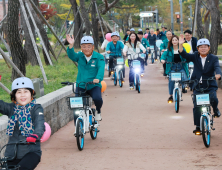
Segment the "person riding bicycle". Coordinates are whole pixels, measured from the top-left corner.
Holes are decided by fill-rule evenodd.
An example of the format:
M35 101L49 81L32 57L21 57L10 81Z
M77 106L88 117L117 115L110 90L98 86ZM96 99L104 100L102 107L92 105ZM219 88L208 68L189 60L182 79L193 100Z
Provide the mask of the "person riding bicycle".
M178 54L179 44L179 37L175 35L173 35L170 41L169 40L167 51L164 51L164 52L161 57L161 59L160 59L163 64L167 61L168 62L174 62L174 64L167 63L166 66L166 74L169 75L171 74L169 73L175 72L176 69L177 71L182 73L182 80L187 80L187 78L189 75L188 64L186 63L180 63L186 61L186 59L182 58L182 56ZM173 94L174 84L175 82L170 79L169 80L169 92L170 96L168 100L168 104L170 102L173 102ZM182 85L182 92L184 93L188 92L185 89L184 85Z
M202 81L202 79L207 79L213 77L215 77L216 80L213 81L209 81L209 87L209 88L203 92L205 93L209 93L210 95L210 102L213 108L214 116L215 117L220 117L221 114L218 108L218 102L217 93L218 86L216 81L217 80L221 79L221 69L219 64L218 57L214 55L209 53L210 49L210 43L208 39L203 38L198 40L197 44L197 48L198 52L194 52L193 54L189 54L184 51L183 48L183 43L185 42L184 37L184 35L180 35L179 44L179 54L189 62L193 62L194 64L194 68L193 73L192 80L199 80L193 84L193 94L197 94L201 93L197 91L199 87L198 83L200 83L200 88L207 88L208 86L208 85L207 81ZM200 132L200 122L201 112L200 107L196 107L195 100L194 101L194 106L193 110L194 120L194 125L196 125L196 129L192 132L195 133ZM195 88L196 86L197 90Z
M124 46L123 52L124 56L127 56L127 52L132 56L128 56L128 61L130 66L131 59L132 57L135 61L135 59L140 61L142 70L142 74L143 74L144 66L144 60L142 58L138 58L138 52L139 54L141 49L145 54L146 50L142 44L141 43L136 33L131 33L130 35L129 42L127 42ZM133 89L134 75L133 71L130 67L129 76L129 81L130 89Z
M163 40L162 44L160 46L160 50L162 53L167 50L169 40L170 41L172 37L172 32L168 30L166 33L166 37L168 37L164 40ZM163 75L166 76L166 72L165 74L166 68L166 63L163 64L164 71Z
M36 168L40 161L42 153L41 149L40 140L43 135L45 130L43 109L40 104L36 104L36 100L34 98L35 93L33 83L29 78L25 77L21 77L14 80L12 84L12 91L10 95L12 103L6 103L0 99L0 113L9 117L8 125L7 128L6 133L9 137L8 144L13 143L18 143L22 141L32 142L36 142L36 145L18 145L17 150L17 155L15 155L15 145L7 145L5 153L5 157L12 157L16 156L14 160L8 161L8 165L19 165L21 170L32 170Z
M126 42L130 41L129 40L129 37L131 33L135 33L135 29L133 28L131 28L130 31L130 33L126 39L125 43Z
M107 45L109 42L107 39L107 36L109 32L108 32L105 37L105 39L102 44L101 47L102 50L106 49Z
M184 31L185 38L183 39L185 39L185 43L188 43L191 47L191 49L189 53L191 54L195 52L195 51L199 51L197 49L197 38L196 37L192 37L192 31L188 30Z
M143 32L141 31L140 30L137 34L141 42L145 49L147 49L148 52L150 48L149 41L148 43L147 39L143 38ZM146 53L145 64L147 67L148 54L149 53ZM141 51L142 53L142 50Z
M73 61L78 63L78 73L76 83L80 83L79 88L76 88L76 92L80 91L84 92L85 90L85 84L79 82L84 82L86 83L92 81L96 84L88 84L86 93L90 95L92 98L95 104L96 108L96 112L95 117L96 121L100 121L102 120L101 113L101 108L103 104L103 102L101 94L101 86L102 88L101 81L103 80L104 74L105 63L103 55L100 54L94 51L94 41L92 37L90 36L84 36L81 40L81 48L82 52L78 52L78 53L75 52L73 47L74 43L74 37L70 37L70 35L67 35L67 40L70 44L67 50L68 57Z
M111 35L112 41L108 43L107 47L106 48L107 53L110 54L109 61L109 68L110 70L114 68L113 60L114 58L123 57L122 55L122 51L124 47L124 44L120 41L118 41L119 34L117 32L113 32ZM125 68L123 71L123 75L125 79L125 70L124 72Z
M151 28L150 33L147 37L147 39L149 42L150 46L154 46L154 49L155 57L153 58L157 59L157 50L156 43L157 37L155 33L154 35L154 29L152 29Z
M167 38L166 35L166 29L167 31L166 27L162 26L162 31L161 31L159 36L162 41L166 39Z
M126 33L123 39L123 42L125 42L130 33L130 31L131 30L127 29Z

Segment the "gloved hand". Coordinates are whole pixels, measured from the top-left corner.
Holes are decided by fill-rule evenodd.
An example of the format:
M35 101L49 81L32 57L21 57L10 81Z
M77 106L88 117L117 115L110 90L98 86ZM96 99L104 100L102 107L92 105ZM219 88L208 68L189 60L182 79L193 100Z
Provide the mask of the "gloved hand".
M38 135L34 134L29 134L29 135L26 139L27 142L31 142L35 143L38 138Z

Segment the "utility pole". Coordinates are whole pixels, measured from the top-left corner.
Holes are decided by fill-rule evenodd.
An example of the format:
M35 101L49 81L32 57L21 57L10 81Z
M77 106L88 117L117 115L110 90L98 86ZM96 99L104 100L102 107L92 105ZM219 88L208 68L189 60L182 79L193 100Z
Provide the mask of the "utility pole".
M152 29L153 27L153 15L152 17ZM151 11L154 11L153 10L152 5L151 7ZM154 12L152 12L152 13L153 13Z
M183 32L183 13L182 4L182 0L179 0L180 6L180 19L181 31L181 35Z
M171 27L173 33L174 31L174 25L173 12L173 0L167 0L170 1L171 5Z
M158 9L156 7L156 30L158 27Z
M190 11L190 30L192 30L192 5L189 5Z

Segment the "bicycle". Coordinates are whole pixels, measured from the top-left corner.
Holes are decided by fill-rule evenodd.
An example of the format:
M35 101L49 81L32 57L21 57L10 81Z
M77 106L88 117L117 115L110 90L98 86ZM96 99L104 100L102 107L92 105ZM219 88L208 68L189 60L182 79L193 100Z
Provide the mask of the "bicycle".
M172 80L170 81L175 81L174 85L173 94L173 100L175 103L175 110L177 114L179 111L180 101L184 101L182 99L182 89L181 91L182 84L181 86L182 76L183 76L181 72L177 72L179 71L178 68L179 68L178 65L179 64L182 66L183 63L187 63L185 62L176 63L174 62L166 62L166 64L171 64L171 71L172 69L172 64L177 64L176 67L175 72L171 72L169 78ZM171 101L168 102L171 103Z
M141 62L139 60L135 59L132 58L131 54L127 54L127 56L131 56L129 58L129 65L130 69L132 69L134 73L134 87L132 88L137 87L134 89L138 91L139 94L141 90L140 85L141 87L141 77L143 77L143 75L141 73L142 69L141 66ZM141 51L140 53L136 53L137 56L138 54L138 58L142 58L140 56L141 53L142 55Z
M124 82L123 74L124 64L125 66L124 59L125 58L118 57L120 58L116 58L112 59L114 60L113 64L114 62L114 68L112 72L110 73L113 74L114 85L116 86L117 85L117 81L119 81L119 86L122 87Z
M194 107L201 107L200 127L200 134L199 132L194 135L200 135L202 134L203 141L206 148L207 146L207 149L210 145L211 139L211 130L215 130L215 128L213 128L213 122L214 124L213 118L214 118L212 114L211 115L210 93L205 93L203 92L209 88L209 81L214 81L216 77L212 77L207 79L202 79L202 81L207 81L207 87L205 88L200 88L200 83L197 81L199 80L193 80L183 81L186 83L198 83L195 87L194 89L199 92L201 93L199 94L191 94L193 102L197 105ZM197 86L199 86L198 90L197 87Z
M13 143L9 143L3 146L0 151L0 155L1 155L4 148L9 145L15 145L15 152L13 157L12 158L8 157L0 157L0 169L3 170L18 170L20 169L20 165L8 165L8 161L12 161L16 158L17 152L17 146L20 145L37 144L35 143L23 141L19 141L21 142ZM41 140L37 140L37 142L39 141Z
M97 121L95 121L95 109L90 107L92 106L92 100L91 96L85 94L87 90L87 85L90 84L94 84L93 82L89 82L87 83L83 82L77 83L67 82L63 82L60 84L67 85L72 85L72 89L74 94L78 94L79 97L67 97L67 104L70 110L74 110L74 122L76 126L74 135L76 138L78 150L82 151L84 147L84 136L88 133L90 132L90 135L93 140L95 140L99 131L98 129L99 125ZM74 87L76 83L78 88L81 83L84 83L85 85L85 91L81 92L82 91L75 92L75 88ZM76 117L76 122L75 120Z

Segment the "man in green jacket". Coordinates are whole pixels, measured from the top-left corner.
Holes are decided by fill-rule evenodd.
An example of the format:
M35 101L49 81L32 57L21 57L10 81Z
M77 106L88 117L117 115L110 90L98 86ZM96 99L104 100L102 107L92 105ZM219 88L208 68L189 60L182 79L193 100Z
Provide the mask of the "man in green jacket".
M142 44L147 51L149 51L150 47L149 43L146 38L143 38L143 32L139 30L138 34L137 34ZM149 53L146 53L145 64L147 67L148 54ZM142 49L141 52L143 52Z
M166 33L166 37L168 37L164 40L163 41L161 45L160 46L160 50L162 54L165 50L166 52L166 50L168 47L168 43L172 37L172 32L171 31L167 31ZM164 71L163 75L166 76L166 72L165 74L166 68L166 63L163 64Z
M102 88L101 82L103 79L104 75L105 63L103 55L100 54L94 51L94 41L92 37L90 36L84 36L81 40L81 48L82 52L78 52L78 53L75 52L73 47L74 43L74 38L69 35L66 36L68 43L69 41L69 46L67 50L68 55L71 60L78 63L78 73L76 83L84 82L79 85L79 89L77 86L76 88L76 92L80 91L83 92L85 91L85 83L93 81L94 84L88 84L86 93L90 95L95 103L96 109L95 119L98 121L102 120L101 113L101 109L103 102L101 95L101 86Z

